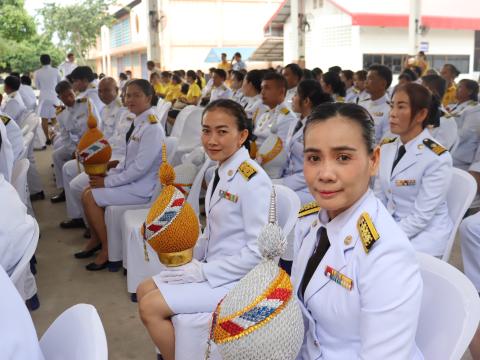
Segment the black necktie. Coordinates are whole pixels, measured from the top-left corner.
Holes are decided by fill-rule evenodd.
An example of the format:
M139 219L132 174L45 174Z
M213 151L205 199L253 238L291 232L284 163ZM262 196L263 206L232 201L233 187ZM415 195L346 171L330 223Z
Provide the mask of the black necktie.
M128 143L131 136L134 130L134 123L132 120L132 123L127 133L126 134L126 142Z
M218 167L215 171L215 175L212 189L211 196L212 197L215 190L219 182L220 178L218 172Z
M305 291L319 264L330 247L330 243L328 237L327 232L325 227L321 227L320 232L320 238L318 242L317 246L315 250L308 261L306 267L303 277L301 287L301 292L303 298Z
M393 163L392 168L392 173L395 167L404 155L406 152L404 145L401 145L398 152L397 156Z
M302 128L303 124L301 119L299 120L298 121L294 129L293 135L294 134L300 130Z

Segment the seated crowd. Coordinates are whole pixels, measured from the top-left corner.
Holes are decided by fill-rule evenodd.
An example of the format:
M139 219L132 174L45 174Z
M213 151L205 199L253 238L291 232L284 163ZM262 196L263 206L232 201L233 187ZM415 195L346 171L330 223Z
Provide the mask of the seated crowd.
M132 238L119 237L115 207L141 206L145 220L135 223L140 260L148 257L154 239L175 228L168 239L175 239L189 229L199 227L199 221L184 222L174 207L181 198L192 204L197 217L206 219L190 259L171 268L158 264L157 272L135 279L132 300L138 301L140 317L164 360L175 359L175 334L172 317L179 314L214 313L218 304L262 259L257 240L268 220L272 186L284 185L298 196L301 206L294 232L286 234L292 253L280 256L280 265L290 276L306 327L299 359L423 359L415 340L422 295L422 278L414 255L416 250L442 259L456 230L446 200L455 168L470 172L480 185L480 123L479 84L467 78L455 83L458 71L452 64L445 64L440 72L416 66L406 67L392 87L393 73L387 66L375 64L364 70L353 71L334 66L327 71L303 69L292 62L281 69L247 70L240 56L232 66L224 57L217 68L211 68L207 76L200 70L161 71L149 63L150 80L103 76L99 82L90 67L78 66L62 80L47 54L40 57L42 67L35 75L34 84L41 91L37 108L29 77L13 73L6 78L0 116L0 191L2 200L0 238L10 239L1 243L0 265L10 276L35 231L36 223L10 184L15 163L25 157L22 129L29 114L36 110L48 143L52 145L53 171L58 194L50 199L53 204L65 202L67 218L59 224L63 228L85 228L86 245L73 255L79 259L94 258L85 268L90 271L125 269L129 277L136 273L135 254L130 252ZM464 271L480 293L480 212L464 219L460 229ZM112 151L103 173L90 169L80 150L87 133L96 128ZM171 134L178 134L179 142L194 118L179 119L191 108L200 109L198 140L183 156L168 153ZM33 264L16 287L32 311L38 307ZM32 201L45 197L33 162L28 178ZM326 268L338 272L342 283L327 286ZM176 174L173 182L164 180L168 156ZM160 199L172 182L176 190L168 201ZM472 353L480 356L478 344L472 343Z

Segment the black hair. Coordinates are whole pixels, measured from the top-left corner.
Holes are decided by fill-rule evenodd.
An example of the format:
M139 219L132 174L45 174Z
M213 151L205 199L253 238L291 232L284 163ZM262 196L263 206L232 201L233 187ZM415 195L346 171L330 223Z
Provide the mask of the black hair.
M453 73L454 77L455 78L459 76L460 74L460 72L455 65L448 63L443 65L445 66L443 67L445 67L449 68L452 73Z
M367 77L367 71L365 70L359 70L354 73L360 81L365 81Z
M431 74L433 75L426 75L421 78L425 86L430 89L433 93L441 98L443 98L446 91L446 80L441 77L442 76Z
M97 79L98 79L98 74L94 72L93 73L94 80Z
M334 102L331 96L323 91L321 86L318 81L311 79L307 80L303 80L298 84L297 89L297 95L303 100L308 98L311 102L314 107L326 102Z
M49 55L47 54L42 54L40 57L40 63L43 65L49 65L51 63L51 59Z
M215 72L213 73L219 76L224 80L226 80L227 76L227 73L222 69L216 69L212 72Z
M319 76L319 75L323 74L323 70L317 67L316 67L312 69L312 72L315 77Z
M413 70L410 68L405 68L401 73L401 75L407 75L411 80L409 81L416 81L418 77L417 73Z
M248 118L243 107L236 102L230 99L219 99L209 103L205 108L202 114L202 123L204 117L207 112L215 110L220 109L226 112L235 118L236 123L238 131L248 130L248 136L246 140L243 145L250 151L250 142L255 140L255 136L253 134L253 124L252 120Z
M89 66L78 66L72 71L70 75L73 80L86 80L91 83L94 79L94 74L92 70Z
M73 54L75 53L70 52L67 54L67 58L75 55Z
M369 154L371 154L376 147L375 134L375 124L373 119L369 112L366 109L359 105L351 103L324 103L313 109L312 113L308 117L304 129L304 133L305 135L311 125L324 121L336 116L348 118L359 125L362 130L362 134L365 145Z
M172 74L168 71L162 71L161 74L161 76L168 78L171 78Z
M7 86L14 91L17 91L19 88L21 83L20 82L20 78L16 76L12 76L10 75L6 77L4 81L4 85Z
M182 94L187 95L188 91L189 91L190 85L187 83L182 83L181 86L181 90L180 90Z
M322 79L326 84L331 86L334 94L338 94L340 96L344 97L346 94L345 84L341 81L339 74L339 73L328 71L322 75Z
M104 73L100 73L98 77L100 80L104 78L106 75Z
M11 73L8 75L13 76L20 78L20 73L18 72L10 72Z
M65 76L66 80L72 84L73 84L73 78L72 80L71 74L67 74L69 75Z
M216 68L214 67L210 67L209 69L209 73L213 73Z
M312 71L308 69L303 69L303 75L301 80L304 80L315 79L315 77Z
M32 82L31 78L30 77L26 75L22 75L20 78L21 84L27 85L31 86Z
M372 64L368 69L368 71L374 71L382 78L386 81L386 85L385 89L389 88L392 82L392 71L387 66L379 64Z
M242 83L245 77L244 73L243 73L239 71L233 71L232 73L232 77L236 79L237 81L241 83L241 81Z
M460 80L459 84L461 83L465 84L466 88L470 91L470 94L469 99L472 100L476 101L478 100L479 86L478 82L475 81L470 79L464 79Z
M418 66L414 65L415 66L411 66L410 69L415 73L417 78L420 78L423 72L422 68Z
M412 82L413 80L411 75L407 73L403 73L399 75L398 79L399 81L402 80L406 80L408 82Z
M197 75L195 71L193 70L188 70L186 74L187 77L191 77L194 81L194 83L195 81L201 90L202 88L202 83L200 79Z
M349 81L353 81L353 77L354 73L352 70L342 70L341 72L345 78L345 79Z
M136 86L140 88L143 93L148 97L149 96L154 96L155 92L152 86L147 80L143 79L131 79L126 86L136 85Z
M186 72L183 70L178 70L178 72L183 79L186 75Z
M55 92L58 94L56 95L60 95L64 92L72 89L72 85L69 81L65 80L58 82L57 85L55 87Z
M263 78L263 72L260 70L252 70L247 73L246 77L246 81L252 84L252 86L256 89L257 93L261 93L261 85Z
M122 71L119 75L119 79L122 80L128 80L128 79L127 75L123 72Z
M236 52L234 55L234 57L239 56L241 59L241 55L240 52Z
M401 86L397 86L392 97L396 93L401 91L406 93L409 99L410 106L411 120L423 109L427 109L428 111L427 115L422 124L422 128L431 125L438 127L440 123L440 118L441 114L440 107L440 98L432 93L427 87L412 82Z
M340 66L333 66L329 68L328 71L329 72L333 72L338 74L338 75L340 74L342 70Z
M303 76L303 71L299 65L294 63L289 63L291 64L286 65L284 69L288 69L287 68L298 78L299 82Z
M285 92L288 88L288 86L287 81L283 75L273 71L269 71L264 74L263 81L265 81L272 80L276 82L279 87L283 87L285 90Z
M179 75L175 74L172 77L172 81L174 81L178 83L179 85L182 81Z
M148 61L147 62L147 66L155 66L155 65L154 61L150 60Z

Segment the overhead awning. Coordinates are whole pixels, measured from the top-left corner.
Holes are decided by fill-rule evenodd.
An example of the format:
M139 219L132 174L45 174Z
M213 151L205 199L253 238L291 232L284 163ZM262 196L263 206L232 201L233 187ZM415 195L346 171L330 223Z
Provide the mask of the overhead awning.
M232 59L234 54L238 52L241 54L243 60L248 60L255 50L255 48L251 47L222 47L218 48L211 48L204 62L211 63L219 63L221 60L221 54L226 53L228 62Z
M290 0L284 0L276 11L268 21L264 27L264 32L265 36L283 36L283 26L290 16L291 12L291 5Z
M282 36L278 37L269 37L265 38L264 42L258 47L252 55L249 60L254 61L283 61L283 37Z

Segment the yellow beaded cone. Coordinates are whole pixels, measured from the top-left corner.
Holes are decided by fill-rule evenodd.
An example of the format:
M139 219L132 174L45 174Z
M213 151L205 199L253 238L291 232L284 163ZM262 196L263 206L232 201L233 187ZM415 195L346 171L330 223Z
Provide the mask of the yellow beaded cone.
M80 140L77 146L77 160L84 165L85 171L88 175L105 175L107 171L107 166L112 154L112 150L110 145L104 137L103 133L97 128L97 121L94 115L93 115L90 102L88 102L88 117L87 122L88 128Z
M162 164L159 170L160 183L164 186L160 194L151 207L141 230L144 241L148 243L156 252L160 261L165 265L171 267L183 265L191 261L193 257L193 250L199 235L199 221L193 209L186 201L185 195L174 185L175 177L175 172L172 166L167 162L166 149L165 145L162 146ZM146 260L148 260L147 252L145 247Z

